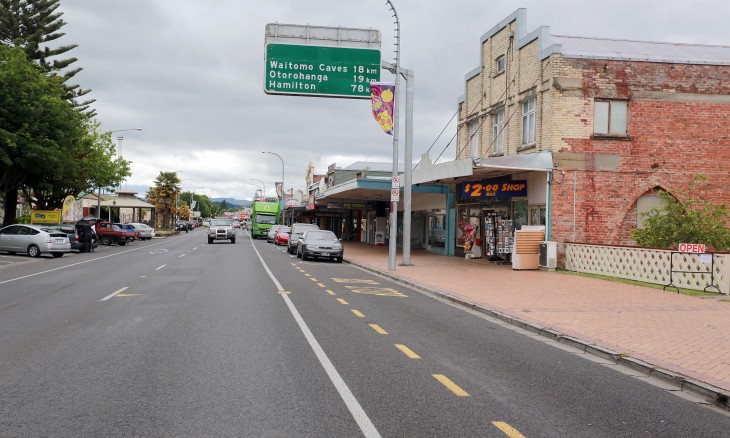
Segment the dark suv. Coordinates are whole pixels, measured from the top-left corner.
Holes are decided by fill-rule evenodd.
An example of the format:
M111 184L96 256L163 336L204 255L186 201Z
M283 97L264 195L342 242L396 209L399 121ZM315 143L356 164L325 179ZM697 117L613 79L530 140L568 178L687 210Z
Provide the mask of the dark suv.
M314 224L302 223L296 223L291 226L291 230L289 234L289 239L287 245L287 252L290 254L295 254L297 250L298 241L302 236L305 231L310 230L319 230L318 226Z

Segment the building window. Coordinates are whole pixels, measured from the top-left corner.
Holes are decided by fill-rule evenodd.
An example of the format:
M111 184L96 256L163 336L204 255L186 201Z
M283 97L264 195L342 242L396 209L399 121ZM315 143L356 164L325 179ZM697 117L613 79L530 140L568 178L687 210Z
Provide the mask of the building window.
M525 146L534 145L536 141L536 98L534 97L522 103L522 145Z
M506 64L506 59L505 55L500 55L502 56L497 57L495 61L496 73L494 74L499 74L503 72L505 70Z
M665 205L663 200L658 194L651 194L647 195L644 195L638 198L636 203L637 217L637 229L645 229L646 227L645 223L648 212L654 209L661 211L664 209Z
M628 101L620 101L616 100L606 101L597 101L594 102L594 134L607 135L614 135L625 136L629 133L627 131L628 111Z
M530 206L530 212L529 225L545 225L546 221L546 206L542 205L536 206Z
M477 118L467 123L469 139L468 140L468 145L470 157L475 158L479 158L479 122Z
M493 155L504 155L504 117L505 113L503 109L493 113Z

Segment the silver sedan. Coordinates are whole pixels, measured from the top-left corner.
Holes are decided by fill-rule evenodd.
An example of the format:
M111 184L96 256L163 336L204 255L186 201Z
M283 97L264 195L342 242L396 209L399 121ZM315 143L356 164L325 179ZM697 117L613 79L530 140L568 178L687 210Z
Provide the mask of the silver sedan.
M39 257L44 253L49 253L54 257L58 258L71 251L71 245L67 235L63 232L44 229L39 226L20 224L15 224L0 229L0 251L4 251L11 254L20 253L26 253L31 257Z

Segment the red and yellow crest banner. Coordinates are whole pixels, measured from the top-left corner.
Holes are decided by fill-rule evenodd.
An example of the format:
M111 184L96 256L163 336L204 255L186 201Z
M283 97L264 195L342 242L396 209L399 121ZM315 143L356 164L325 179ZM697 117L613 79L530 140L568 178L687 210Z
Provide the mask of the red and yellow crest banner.
M370 84L371 92L371 99L373 116L385 133L392 135L394 123L393 118L395 98L395 86L393 83L373 82Z

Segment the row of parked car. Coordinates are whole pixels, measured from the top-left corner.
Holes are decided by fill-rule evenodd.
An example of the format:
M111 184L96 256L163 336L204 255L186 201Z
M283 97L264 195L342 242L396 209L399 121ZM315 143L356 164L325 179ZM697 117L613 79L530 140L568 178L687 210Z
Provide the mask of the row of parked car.
M85 233L90 233L90 242L89 249L93 250L101 244L111 245L116 244L121 246L135 240L148 240L155 237L155 229L143 223L132 223L124 224L99 221L95 219L86 219L74 224L39 225L35 224L16 224L0 228L0 250L11 254L24 253L31 257L39 257L43 254L49 254L57 258L72 251L85 252L87 248L85 244Z
M272 225L267 236L267 241L276 245L286 245L288 254L295 254L304 261L310 258L323 258L330 259L338 263L342 262L344 253L344 249L340 240L332 231L326 230L321 230L316 224L298 223L294 223L291 227L283 225Z

